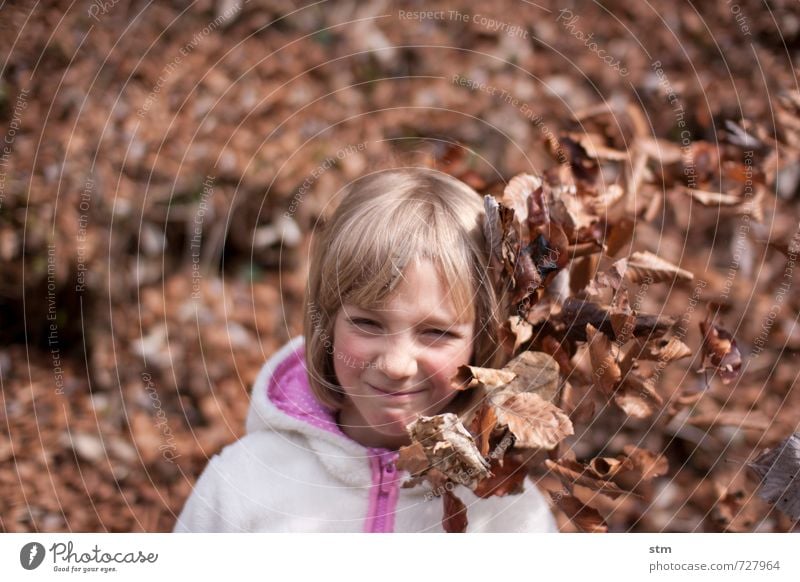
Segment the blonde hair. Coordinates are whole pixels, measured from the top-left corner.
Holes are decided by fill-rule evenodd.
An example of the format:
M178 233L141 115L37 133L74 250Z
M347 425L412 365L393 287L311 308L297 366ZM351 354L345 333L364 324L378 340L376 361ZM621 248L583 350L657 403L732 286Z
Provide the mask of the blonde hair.
M315 396L324 404L335 410L341 407L343 395L334 373L333 328L336 314L344 302L367 308L378 306L389 298L406 267L415 260L428 259L434 263L460 317L465 320L474 315L473 355L470 365L498 368L504 364L504 353L499 343L499 328L504 320L507 306L505 298L498 298L488 271L488 254L483 229L483 198L461 181L435 170L405 168L375 172L360 178L352 184L329 220L312 240L304 319L305 352L310 385Z

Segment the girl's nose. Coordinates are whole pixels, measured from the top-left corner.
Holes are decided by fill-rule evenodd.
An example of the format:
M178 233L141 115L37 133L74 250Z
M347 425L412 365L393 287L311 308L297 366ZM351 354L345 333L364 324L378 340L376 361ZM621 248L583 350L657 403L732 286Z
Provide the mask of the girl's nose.
M389 378L396 380L401 380L405 378L414 377L417 373L417 361L415 349L408 342L400 341L394 341L392 342L387 342L385 347L379 356L377 362L377 366L380 371Z

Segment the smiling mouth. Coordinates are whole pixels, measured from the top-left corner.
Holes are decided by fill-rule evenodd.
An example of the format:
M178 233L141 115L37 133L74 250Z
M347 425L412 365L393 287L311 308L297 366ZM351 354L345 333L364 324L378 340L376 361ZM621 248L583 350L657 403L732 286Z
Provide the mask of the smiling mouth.
M367 383L368 386L374 390L384 395L394 397L399 397L411 395L419 393L424 391L425 389L416 390L404 392L392 392L375 387L371 384Z

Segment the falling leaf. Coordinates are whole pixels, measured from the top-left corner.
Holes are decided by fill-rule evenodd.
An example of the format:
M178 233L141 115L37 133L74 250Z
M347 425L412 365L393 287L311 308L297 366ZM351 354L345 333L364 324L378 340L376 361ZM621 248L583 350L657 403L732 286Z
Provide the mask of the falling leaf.
M635 373L629 373L625 377L623 382L614 394L614 401L627 415L635 418L644 419L653 415L663 404L663 400L657 392L651 380L642 377Z
M761 479L761 485L758 493L761 498L771 504L794 520L800 519L800 431L779 442L775 447L764 452L748 465Z
M503 388L503 392L508 394L515 393L534 393L548 401L553 401L558 391L559 379L559 366L552 356L543 352L525 351L508 363L504 369L514 373L515 377Z
M475 435L476 445L482 457L486 457L489 452L491 435L497 424L497 418L492 405L486 400L485 400L474 417L470 426L470 430L471 434Z
M463 365L457 369L456 375L451 378L451 386L458 390L466 390L480 385L484 385L488 388L497 388L508 384L516 377L515 373L507 369L501 369L485 368Z
M454 494L446 488L443 497L443 504L444 512L442 522L443 529L448 533L462 533L466 532L468 523L466 507L462 501Z
M747 411L731 411L699 415L689 418L686 422L691 425L707 429L724 426L731 426L745 430L751 430L764 431L768 429L770 425L770 421L762 413Z
M519 220L521 224L526 224L528 219L529 203L529 199L532 193L542 187L542 179L536 175L522 173L513 177L505 188L500 202L506 206L514 209L515 217Z
M556 474L563 483L570 487L574 485L581 485L598 492L605 494L614 499L625 493L619 486L610 481L594 476L591 470L587 467L578 462L565 459L561 459L557 462L547 459L545 462L546 467L551 471Z
M548 450L553 448L562 440L568 436L574 434L573 426L567 415L556 406L533 393L524 393L514 394L506 398L502 391L499 396L494 396L493 402L498 422L507 426L516 439L515 446L529 448L540 448Z
M672 362L690 356L694 353L691 348L677 338L665 338L653 339L645 341L637 341L630 351L636 359L655 361L659 361L667 363Z
M614 476L618 473L625 470L629 470L633 468L633 463L625 457L620 458L598 457L589 461L589 467L596 476L605 480L613 480Z
M633 253L627 258L621 259L614 264L615 270L620 273L624 273L631 281L638 284L645 282L649 284L664 282L671 282L676 278L683 281L691 281L695 277L691 272L683 269L663 259L652 253L646 251Z
M637 317L632 311L628 302L627 291L621 288L615 295L611 307L608 312L611 325L613 329L615 338L614 341L616 346L622 346L632 338L636 329L636 323Z
M625 349L620 366L624 375L633 369L639 360L656 361L662 366L677 360L693 355L691 348L675 337L644 340L636 337Z
M612 343L607 336L590 324L586 324L586 334L589 345L589 352L593 370L592 380L603 394L610 396L615 390L622 378L622 373L617 358L619 350L618 346Z
M513 315L506 320L500 330L501 335L504 348L509 356L516 354L519 347L530 340L533 336L533 326L525 319L517 315Z
M552 335L548 334L541 338L541 344L542 352L552 357L557 363L560 373L564 375L571 375L573 367L570 361L571 357L567 350L569 346L565 342L561 342Z
M493 475L480 481L474 491L475 495L479 497L486 498L493 496L502 496L519 494L523 492L524 488L524 481L527 474L527 470L524 464L513 458L506 458L502 465L497 459L492 459L490 470Z
M635 222L628 218L624 218L610 226L610 231L606 238L605 242L607 249L606 253L610 257L614 257L624 248L629 244L632 239L635 232Z
M742 360L736 341L728 331L712 323L700 322L700 328L704 338L702 348L704 359L703 368L698 371L703 372L708 366L716 370L724 384L728 384L737 378L741 370Z
M595 404L594 400L591 396L591 388L577 383L573 385L569 382L565 382L565 386L562 395L560 406L568 415L573 423L584 423L589 421L594 417L595 409Z
M570 520L580 531L588 533L607 533L608 527L599 512L594 508L583 503L575 497L555 492L550 492L551 497L556 505L563 511Z
M407 427L411 439L421 445L431 465L439 469L449 478L456 482L472 488L478 480L487 476L489 464L478 450L472 437L455 414L447 413L429 417L422 416Z
M430 468L430 463L425 453L423 446L418 442L414 442L410 445L401 447L398 452L399 454L396 464L398 469L408 471L412 476L421 475Z
M664 455L658 455L647 450L631 445L624 445L623 450L632 464L634 469L641 474L642 480L648 480L666 474L669 468L668 461Z

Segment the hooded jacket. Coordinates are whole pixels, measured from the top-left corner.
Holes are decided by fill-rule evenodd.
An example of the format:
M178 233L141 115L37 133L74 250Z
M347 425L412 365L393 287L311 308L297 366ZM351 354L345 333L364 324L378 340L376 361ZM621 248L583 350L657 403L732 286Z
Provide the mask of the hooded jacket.
M398 452L386 449L365 447L346 436L336 424L334 412L320 404L311 391L305 366L303 336L296 336L264 364L254 384L246 425L246 435L213 457L199 478L174 527L174 532L442 532L443 501L427 483L408 488L400 487L411 475L395 468ZM543 496L532 481L526 477L525 491L517 495L481 499L459 484L452 490L467 507L468 532L558 532L554 518Z

